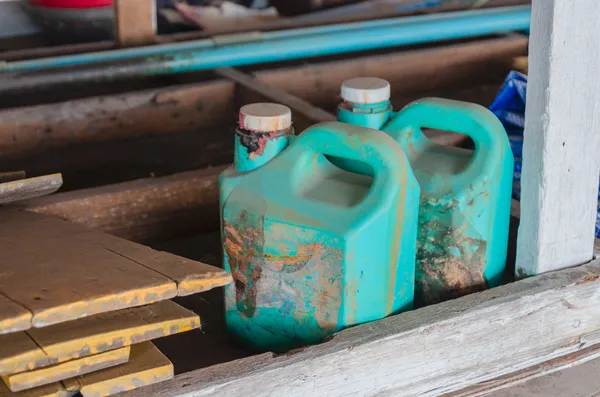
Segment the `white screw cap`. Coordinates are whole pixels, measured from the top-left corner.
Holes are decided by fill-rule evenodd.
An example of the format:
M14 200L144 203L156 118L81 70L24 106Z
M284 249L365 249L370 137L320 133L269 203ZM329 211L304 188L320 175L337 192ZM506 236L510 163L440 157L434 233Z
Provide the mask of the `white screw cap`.
M390 99L390 86L389 82L381 78L367 77L360 77L344 81L341 88L341 96L344 101L363 104L372 104L387 101Z
M239 113L239 124L242 129L257 132L273 132L283 130L290 128L292 124L291 117L291 110L287 107L283 105L272 103L256 103L242 106Z

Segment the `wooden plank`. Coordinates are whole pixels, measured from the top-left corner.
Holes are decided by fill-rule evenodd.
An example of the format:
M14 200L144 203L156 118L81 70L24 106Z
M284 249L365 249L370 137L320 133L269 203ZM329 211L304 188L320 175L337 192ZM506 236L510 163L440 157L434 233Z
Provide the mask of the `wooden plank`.
M65 390L61 383L56 383L21 392L11 392L6 386L3 382L0 382L0 397L72 397L74 393Z
M141 245L107 234L101 233L66 222L57 222L53 217L46 220L56 232L70 236L70 243L80 242L100 246L107 250L161 274L177 283L177 296L184 296L207 291L214 288L224 286L233 281L229 273L220 268L164 252L154 250L146 246ZM32 214L20 214L24 220L39 221L46 216Z
M40 347L26 332L18 332L0 336L0 375L7 375L35 369L48 366L53 363Z
M84 246L88 245L91 247L98 246L144 268L150 269L174 281L178 287L177 296L183 296L198 293L229 284L232 280L231 275L227 272L216 267L163 252L153 250L153 249L106 234L101 233L50 217L33 213L19 212L18 218L25 223L36 224L38 229L36 232L40 237L52 232L65 236L69 236L69 244L80 243Z
M594 233L598 195L600 136L597 132L600 128L600 82L595 71L600 65L600 54L594 44L600 40L600 30L596 27L600 3L594 0L572 2L535 0L533 4L529 60L531 64L527 94L526 122L524 136L521 204L522 214L518 238L517 261L517 275L532 275L580 264L590 260L594 254Z
M434 396L455 391L554 359L600 343L600 307L597 302L600 291L600 260L587 265L563 270L531 278L482 292L344 330L325 343L282 356L262 355L180 375L173 381L157 385L127 396L154 396L189 397L212 393L231 396L276 394L289 396L322 395L377 395Z
M532 379L526 383L492 393L487 396L492 397L532 397L536 396L553 397L579 396L584 397L596 397L600 395L600 379L598 376L600 369L600 360L593 360L571 368L545 376Z
M480 383L460 391L443 395L442 397L477 397L490 394L495 397L506 396L517 397L509 391L517 389L515 387L521 385L535 379L547 377L549 375L553 374L591 362L595 362L595 368L600 364L600 345L595 345L577 352L542 363L493 380ZM550 397L549 395L538 391L539 395ZM567 394L560 394L555 397L561 397ZM600 381L597 387L600 391ZM525 384L522 388L528 390ZM597 374L593 375L597 378ZM569 392L573 393L573 389Z
M4 183L0 183L0 204L4 204L29 199L46 195L56 192L61 186L63 182L62 175L60 173L56 174L18 180Z
M61 233L60 228L64 221L23 211L5 210L0 212L0 261L3 265L4 277L0 278L0 292L32 312L33 316L31 322L34 327L43 327L103 312L147 304L174 297L177 293L177 286L172 280L146 267L97 245L80 243L72 244L77 232L71 230Z
M233 95L234 84L228 81L217 81L206 83L141 91L118 95L94 97L71 101L11 109L0 110L0 152L5 156L37 153L60 147L87 142L100 142L129 139L143 136L164 135L185 131L197 131L231 122L235 118L236 110L231 102Z
M0 294L0 335L21 331L29 328L31 323L32 316L31 312L22 306L4 296L5 295Z
M157 178L151 178L118 184L58 194L28 201L23 204L23 208L42 214L55 216L86 227L121 237L128 240L139 242L164 241L191 234L205 232L217 229L219 224L218 207L218 176L227 166L180 173L176 175Z
M312 105L312 104L281 89L254 78L253 76L232 68L221 68L214 71L219 75L236 83L238 92L236 93L237 107L254 102L272 102L284 105L291 109L293 122L296 127L296 133L299 133L308 127L319 122L334 121L337 119L335 115Z
M216 126L232 126L237 112L231 100L234 95L234 85L231 81L222 80L206 83L185 85L116 95L90 98L0 111L0 152L6 156L40 152L77 143L106 141L201 130ZM512 58L527 51L527 38L511 36L507 38L489 39L437 48L403 51L390 54L355 58L338 61L317 63L275 70L255 72L256 79L271 86L276 87L313 105L331 111L336 108L342 80L360 76L372 76L384 78L392 84L392 97L417 99L420 93L439 89L502 81L509 69Z
M123 365L116 367L107 369L64 381L64 386L71 391L78 390L83 397L96 397L107 396L122 392L139 388L159 382L165 381L173 378L173 366L169 360L150 342L145 342L132 347L131 356L129 362Z
M167 300L150 305L105 313L57 325L0 336L0 375L13 374L45 367L54 364L61 363L118 348L200 328L200 320L197 315L173 302Z
M156 13L156 4L155 0L117 0L114 2L115 18L115 37L122 46L130 46L154 43L157 28Z
M116 366L128 362L130 354L130 346L125 347L94 355L70 361L49 367L21 373L17 374L3 376L2 379L6 386L13 392L18 392L31 389L67 379Z

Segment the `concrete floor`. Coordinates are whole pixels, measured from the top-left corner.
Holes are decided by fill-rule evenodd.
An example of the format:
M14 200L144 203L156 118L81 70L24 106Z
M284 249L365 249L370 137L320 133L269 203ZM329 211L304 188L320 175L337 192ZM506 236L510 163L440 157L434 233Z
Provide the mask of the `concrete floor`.
M489 394L487 397L531 397L535 396L546 397L593 397L600 396L600 358L581 365L535 379L533 379L523 384Z

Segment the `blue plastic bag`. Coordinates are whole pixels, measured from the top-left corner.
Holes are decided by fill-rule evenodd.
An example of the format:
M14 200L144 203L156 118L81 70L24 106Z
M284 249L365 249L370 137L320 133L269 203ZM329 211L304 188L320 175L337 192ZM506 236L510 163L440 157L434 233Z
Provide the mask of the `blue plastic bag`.
M498 118L506 129L508 135L511 148L515 157L513 183L513 198L520 200L520 185L522 162L523 133L525 125L525 113L527 82L527 76L516 71L511 71L506 78L496 98L489 108ZM597 215L596 226L596 237L600 239L600 190L599 188L598 197Z

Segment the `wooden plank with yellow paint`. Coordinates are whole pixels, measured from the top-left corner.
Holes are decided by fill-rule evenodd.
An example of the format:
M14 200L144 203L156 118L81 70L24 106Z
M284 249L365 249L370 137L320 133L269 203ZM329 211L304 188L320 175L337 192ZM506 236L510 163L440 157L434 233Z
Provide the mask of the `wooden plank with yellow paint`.
M43 327L100 313L148 304L177 296L177 286L175 282L159 273L102 246L77 240L76 236L81 227L63 230L61 226L67 223L59 219L12 209L0 210L0 261L4 275L0 279L0 293L31 311L33 315L32 322L33 327Z
M30 336L25 331L4 335L0 335L0 375L7 375L35 369L46 366L53 364L49 358Z
M161 251L157 251L145 246L107 234L84 228L78 225L66 222L52 222L54 230L70 235L73 240L88 244L99 245L114 253L155 271L176 282L178 290L177 295L184 296L207 291L217 287L228 285L232 280L231 274L217 267ZM35 214L31 215L40 219L46 216ZM52 219L50 216L45 218Z
M25 330L30 327L32 315L29 310L0 294L0 335ZM0 271L0 277L4 276L3 271Z
M12 209L2 209L0 213L0 263L4 264L0 282L0 293L32 314L31 325L38 328L78 319L100 313L148 304L174 297L193 294L228 284L232 281L231 275L219 268L153 249L49 216ZM14 319L14 313L0 308L0 323Z
M200 327L200 318L194 313L171 301L163 301L150 305L105 313L70 322L39 329L33 328L25 332L0 336L0 375L13 374L67 361L158 338L195 329Z
M171 379L174 375L173 364L150 342L146 342L132 346L130 359L128 363L122 365L66 380L62 382L67 390L80 392L85 397L104 397Z
M72 397L75 393L71 391L66 390L60 382L24 391L18 392L13 392L9 390L3 382L0 382L0 397Z
M15 392L31 389L89 373L105 369L126 363L129 359L130 353L130 346L125 347L83 358L73 360L60 364L36 370L24 372L17 374L3 376L2 379L7 387L12 391Z

